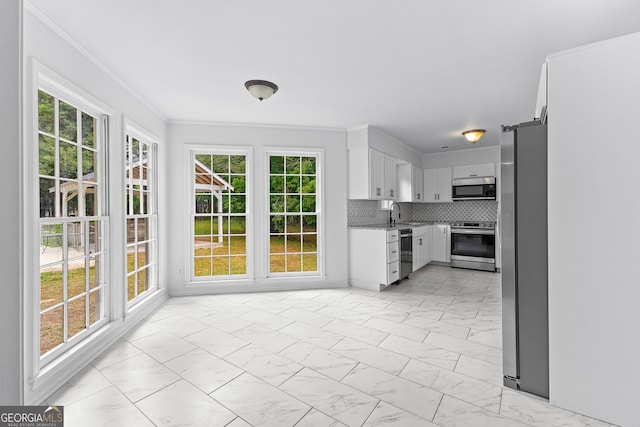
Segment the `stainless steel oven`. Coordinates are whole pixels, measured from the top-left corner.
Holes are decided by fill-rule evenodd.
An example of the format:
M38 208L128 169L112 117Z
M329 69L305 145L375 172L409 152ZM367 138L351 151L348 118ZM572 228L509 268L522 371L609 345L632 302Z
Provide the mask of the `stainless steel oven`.
M488 222L458 222L451 226L451 267L465 268L489 271L495 271L495 253L496 249L495 242L495 224Z

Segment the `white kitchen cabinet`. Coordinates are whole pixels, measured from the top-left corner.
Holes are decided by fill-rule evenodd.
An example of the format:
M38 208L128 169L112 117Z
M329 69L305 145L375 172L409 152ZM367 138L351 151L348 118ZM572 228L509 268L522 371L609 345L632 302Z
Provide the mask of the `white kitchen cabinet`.
M447 224L433 224L432 243L432 253L431 255L432 261L443 262L449 263L451 258L450 249L450 226Z
M395 200L397 195L396 182L396 159L376 150L365 147L359 147L348 150L348 198L353 199L386 200Z
M453 167L453 179L465 178L486 177L494 177L496 173L495 163L490 163L486 164L481 164L458 166Z
M398 195L397 186L397 160L393 157L388 155L384 155L384 180L383 189L384 199L389 200L396 200Z
M398 186L398 201L405 202L424 202L423 181L423 170L420 168L411 164L401 164L397 166Z
M426 226L416 227L413 230L412 250L413 258L413 266L412 270L415 271L427 264L431 261L432 229L431 225Z
M424 202L452 202L452 189L451 185L452 177L452 172L451 168L440 168L436 169L427 169L423 170L423 184Z
M379 291L399 279L400 272L399 249L399 239L398 230L355 228L349 228L349 282L351 286L366 289Z

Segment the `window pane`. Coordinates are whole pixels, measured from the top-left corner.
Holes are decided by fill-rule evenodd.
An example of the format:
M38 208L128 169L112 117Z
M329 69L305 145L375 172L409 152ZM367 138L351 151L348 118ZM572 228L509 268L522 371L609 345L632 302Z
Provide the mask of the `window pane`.
M273 193L283 193L285 192L284 181L284 177L282 176L271 176L270 179L270 192Z
M286 159L286 174L299 174L301 169L300 166L300 157L293 157L287 156Z
M270 233L283 233L285 230L285 226L284 224L285 220L285 216L283 215L272 215L270 218Z
M198 257L194 259L194 276L211 276L212 274L211 272L212 258L208 257Z
M285 272L285 255L271 255L270 258L270 271L273 272Z
M229 275L230 272L229 267L229 259L226 255L221 257L213 257L213 276L222 275Z
M284 206L285 196L283 195L272 195L270 198L270 212L279 213L284 212L285 210L285 204Z
M45 313L41 314L40 319L40 355L44 354L58 345L63 343L64 339L63 335L64 331L64 317L63 306L61 306Z
M40 258L40 265L44 265L64 260L63 259L62 249L63 237L63 224L43 224L41 227Z
M55 217L55 207L54 203L55 197L55 179L40 178L39 180L40 203L40 217Z
M317 234L306 234L302 235L303 244L302 248L303 252L316 252L317 250Z
M196 236L194 239L194 256L208 256L212 255L213 244L211 236Z
M95 169L95 152L87 149L82 149L82 161L83 175L82 179L85 181L95 181L95 176L93 176Z
M289 212L300 212L300 196L298 195L290 196L292 195L287 195L286 198L286 211Z
M270 173L273 174L283 174L284 172L284 157L282 156L271 156L270 159Z
M194 217L194 235L198 236L201 235L211 235L211 217L207 216L205 217Z
M287 235L286 238L286 251L287 253L296 252L301 252L301 235Z
M59 104L59 133L60 137L67 139L71 141L77 142L77 109L64 102L60 101Z
M302 212L315 212L316 210L316 196L303 195L301 200L302 200L301 206Z
M220 174L229 173L229 156L225 155L212 155L212 171L215 173Z
M144 292L149 289L149 275L147 274L150 270L149 268L145 268L138 272L138 295Z
M245 176L231 176L230 179L230 183L233 188L234 186L234 192L237 193L245 193L246 189L246 181Z
M243 236L231 236L229 242L230 240L230 253L233 254L245 254L246 252L246 238Z
M212 160L210 155L198 154L195 157L196 161L202 163L202 165L203 165L210 170L212 165Z
M90 264L89 285L90 289L94 289L100 286L101 282L103 265L102 263L103 255L98 255L90 257Z
M54 133L55 114L54 103L54 97L40 90L38 92L38 130L52 134Z
M213 255L225 255L229 254L229 236L221 236L217 237L213 236Z
M98 321L104 317L103 293L103 289L98 289L90 293L89 310L89 319L91 325Z
M246 256L234 256L230 258L230 274L246 274L247 270L246 261Z
M231 210L230 208L231 213L245 213L246 211L246 199L244 195L231 195L230 198L230 204Z
M316 172L316 159L313 157L302 157L302 174L315 174Z
M148 218L138 218L137 221L137 241L139 242L148 240L149 236L148 235L148 231L149 223L147 219Z
M68 337L70 338L87 328L86 327L86 297L81 297L68 303Z
M306 232L313 232L313 233L317 232L317 216L315 215L304 215L302 216L303 224L303 231Z
M300 176L287 176L286 179L286 192L289 193L300 193L301 188L300 183Z
M136 222L135 218L130 218L126 220L127 224L127 243L135 243L136 239Z
M246 234L247 230L246 229L246 218L243 216L234 216L230 218L230 234Z
M318 271L317 270L317 254L304 254L302 255L303 261L303 271L308 272Z
M301 254L289 254L291 255L286 255L286 271L289 272L298 272L302 271L302 264L301 262L302 258Z
M39 174L42 175L55 176L55 139L44 135L39 135Z
M63 301L63 280L62 265L58 265L46 269L42 269L40 275L40 310L44 310Z
M63 141L60 141L59 149L60 159L60 177L63 178L78 179L78 164L77 147L76 145L67 143Z
M127 300L130 301L136 297L136 282L137 274L134 272L127 276Z
M286 232L289 233L300 233L301 231L300 216L292 216L288 215L287 217Z
M245 167L246 169L246 157L242 155L234 155L230 156L230 172L232 173L245 174L246 172Z
M212 197L210 194L197 194L195 198L195 213L213 213Z
M137 268L139 269L146 265L147 265L147 244L139 244L137 247Z
M283 235L273 235L271 236L270 237L270 253L274 254L277 253L284 253L285 251L285 236Z
M316 191L316 177L314 176L302 176L302 193L311 194L315 193Z
M95 122L96 122L95 118L83 112L82 115L82 145L89 147L95 147Z
M70 263L69 262L68 277L68 298L71 298L85 292L87 283L86 284L85 267L85 260L84 259Z

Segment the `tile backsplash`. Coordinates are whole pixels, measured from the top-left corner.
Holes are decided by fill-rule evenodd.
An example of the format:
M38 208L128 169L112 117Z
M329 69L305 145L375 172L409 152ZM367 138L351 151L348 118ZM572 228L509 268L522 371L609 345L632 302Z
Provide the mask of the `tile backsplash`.
M441 221L445 222L458 221L497 221L498 202L491 200L481 200L479 201L458 201L450 203L400 203L401 220L412 221ZM379 224L388 221L390 211L380 209L380 202L368 200L348 200L348 226L354 226L358 225ZM398 208L394 209L394 218L397 218Z

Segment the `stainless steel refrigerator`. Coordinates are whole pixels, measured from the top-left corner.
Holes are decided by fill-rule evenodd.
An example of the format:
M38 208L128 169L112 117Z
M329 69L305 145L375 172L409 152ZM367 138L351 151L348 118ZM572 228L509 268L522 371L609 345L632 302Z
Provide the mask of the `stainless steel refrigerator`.
M502 254L503 357L504 386L525 391L548 398L549 388L548 289L547 273L548 267L547 242L547 125L537 120L512 126L503 126L501 137L501 192L500 211Z

